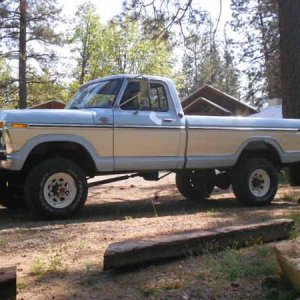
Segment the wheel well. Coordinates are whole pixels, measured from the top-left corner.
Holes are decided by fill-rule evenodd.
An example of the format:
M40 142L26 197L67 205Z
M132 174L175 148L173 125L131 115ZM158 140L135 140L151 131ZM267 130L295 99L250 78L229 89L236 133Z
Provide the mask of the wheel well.
M59 157L71 160L77 164L87 175L91 176L95 175L96 171L96 167L94 162L87 150L81 145L73 142L46 142L41 144L40 144L33 149L28 157L25 162L23 169L27 170L33 165L41 161L46 159L55 158Z
M262 141L256 141L254 142L250 142L243 150L238 160L238 162L242 160L247 158L260 157L264 158L268 160L274 164L275 166L279 166L282 164L280 156L276 148L272 145L266 142Z

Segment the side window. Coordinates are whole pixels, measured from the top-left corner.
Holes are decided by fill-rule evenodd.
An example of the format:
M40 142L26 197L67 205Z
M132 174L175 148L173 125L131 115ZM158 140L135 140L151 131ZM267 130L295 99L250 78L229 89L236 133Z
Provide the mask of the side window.
M139 103L138 98L140 90L140 86L139 82L129 82L123 95L121 102L121 108L125 110L135 110L139 109Z
M150 104L151 110L164 112L168 111L168 104L165 89L163 85L161 84L152 83L150 87Z
M143 100L141 99L144 97L140 97L141 92L140 83L138 82L129 82L124 93L123 97L121 101L121 108L125 110L134 110L159 111L164 112L168 111L168 104L165 89L162 84L154 83L150 83L149 99Z

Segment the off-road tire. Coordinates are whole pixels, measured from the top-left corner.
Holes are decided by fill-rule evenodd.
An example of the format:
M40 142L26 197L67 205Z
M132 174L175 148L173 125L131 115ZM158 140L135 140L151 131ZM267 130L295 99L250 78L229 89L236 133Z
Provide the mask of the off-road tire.
M40 163L29 172L25 185L25 197L27 205L35 214L44 219L62 219L70 217L74 214L81 208L82 208L87 198L88 188L86 176L79 166L70 160L59 158L50 159ZM69 188L68 183L64 183L64 186L60 186L55 181L53 184L53 188L49 182L50 178L57 176L57 182L61 181L60 176L64 176L70 179L74 186L69 192L74 194L73 200L65 207L56 207L51 203L57 202L59 206L62 202L56 200L53 195L50 197L50 193L54 194L55 185L57 185L56 190L60 188ZM64 196L56 196L60 198ZM50 198L54 200L50 202ZM48 188L49 194L47 191Z
M233 191L238 201L244 205L249 206L265 206L270 204L273 200L276 194L278 187L278 177L276 169L272 163L267 160L263 158L252 158L248 159L245 159L238 164L233 173L233 177L232 184ZM256 187L254 184L257 180Z
M215 170L207 170L203 171L192 171L189 173L176 173L176 185L180 193L186 198L192 200L204 199L210 197L214 189L215 183L214 185L215 174Z

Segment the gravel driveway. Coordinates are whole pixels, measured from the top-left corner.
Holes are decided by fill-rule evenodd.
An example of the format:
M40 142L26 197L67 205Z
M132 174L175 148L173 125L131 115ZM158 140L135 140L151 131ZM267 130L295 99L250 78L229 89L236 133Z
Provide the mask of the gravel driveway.
M93 299L125 299L123 289L131 289L129 299L138 299L137 288L140 283L131 284L132 274L122 276L118 275L113 279L101 271L104 252L109 243L147 236L163 234L186 230L203 229L226 225L245 224L289 215L299 210L299 203L293 199L300 195L299 190L282 187L279 192L277 198L271 206L258 208L246 208L239 205L234 199L230 192L222 193L215 191L212 199L201 202L194 202L186 200L178 193L174 183L174 176L171 175L158 182L150 182L136 178L99 187L91 188L85 208L75 217L70 220L58 221L42 221L34 220L32 216L26 213L12 213L0 206L0 266L17 265L19 294L17 299ZM95 274L99 276L96 287L92 279Z

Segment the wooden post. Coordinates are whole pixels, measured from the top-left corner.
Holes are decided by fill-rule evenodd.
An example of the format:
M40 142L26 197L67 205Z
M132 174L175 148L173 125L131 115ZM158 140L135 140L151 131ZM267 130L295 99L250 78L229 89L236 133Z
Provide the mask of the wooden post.
M0 299L11 300L15 300L16 298L16 267L7 267L5 268L0 268Z

